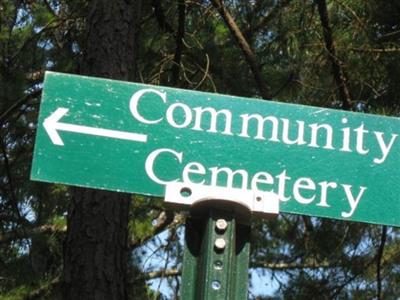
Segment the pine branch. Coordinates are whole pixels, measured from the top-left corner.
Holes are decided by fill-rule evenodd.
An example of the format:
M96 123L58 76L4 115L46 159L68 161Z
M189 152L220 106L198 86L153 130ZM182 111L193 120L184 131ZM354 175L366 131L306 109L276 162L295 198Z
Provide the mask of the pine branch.
M365 32L366 30L366 26L365 24L355 11L347 4L339 0L335 0L339 5L343 7L350 12L362 28Z
M269 90L265 82L262 77L261 68L257 58L251 47L245 38L242 32L231 15L223 4L221 0L211 0L211 2L217 10L236 41L241 49L250 68L252 72L260 93L262 98L266 99L270 99L270 95Z
M400 48L396 47L386 48L361 48L352 47L348 48L345 48L354 52L358 52L375 53L387 53L400 52Z
M15 61L18 56L25 51L31 44L36 42L41 38L42 34L43 34L52 30L54 30L60 27L69 21L75 21L79 18L61 18L57 19L53 19L50 21L37 32L33 31L31 35L27 38L19 48L14 51L13 50L13 54L10 58L10 62L11 62Z
M348 87L347 81L347 77L343 69L342 62L338 59L336 51L336 46L334 41L327 8L326 0L316 0L318 7L319 14L321 23L323 30L323 34L324 38L325 46L329 54L329 59L331 63L332 67L333 76L335 80L337 88L339 92L340 101L342 102L342 108L345 110L350 110L352 106L351 103L351 96Z
M337 45L337 47L335 48L345 51L349 51L363 53L371 53L384 54L396 52L400 52L400 47L377 48L367 47L349 47L345 45ZM320 47L325 47L325 43L310 43L304 45L305 48Z
M185 0L179 0L178 5L178 27L176 37L176 48L174 57L173 61L174 63L172 67L172 85L176 85L177 84L179 80L179 76L181 61L183 46L183 40L185 33L185 27L186 9Z
M364 273L364 270L366 270L373 264L374 260L370 260L369 262L358 268L359 270L359 271L353 274L346 280L340 285L336 288L336 291L329 296L329 299L337 299L337 298L345 287L349 285L349 284L360 276Z
M17 228L13 230L2 233L0 233L0 244L4 243L8 243L12 242L16 240L20 240L32 237L33 235L42 234L66 233L67 228L64 226L51 225L47 224L48 225L42 225L35 227L21 228Z
M250 267L255 269L256 268L260 268L278 271L284 271L298 269L316 269L325 268L323 269L331 268L335 268L340 267L340 266L336 264L332 264L331 262L325 261L320 262L314 261L315 262L297 263L290 263L282 262L278 263L262 262L254 262L250 263Z
M41 93L42 89L40 88L31 92L27 95L20 99L14 102L14 104L4 111L0 113L0 126L4 124L11 115L22 106L26 104L29 100L39 97Z
M51 6L51 5L48 0L44 0L44 3L47 9L55 18L59 18L58 14L56 12Z
M251 27L245 32L245 36L251 36L255 33L265 28L278 14L281 9L289 5L291 1L292 0L283 0L279 2L270 10L270 12L261 18L260 19L260 20L255 26Z
M162 211L158 217L151 233L148 235L139 239L133 239L130 243L130 249L132 250L140 246L158 234L164 231L165 230L178 227L179 225L183 224L185 218L183 214L175 214L175 215L170 211Z
M23 300L37 300L42 299L47 295L48 297L50 293L51 295L51 291L57 288L61 288L61 284L62 284L60 276L58 276L51 280L50 282L43 285L29 293L28 295L23 298Z
M160 278L173 277L181 276L182 272L182 270L180 269L168 269L166 270L162 270L154 271L142 274L136 278L135 277L135 281L147 280L151 280Z

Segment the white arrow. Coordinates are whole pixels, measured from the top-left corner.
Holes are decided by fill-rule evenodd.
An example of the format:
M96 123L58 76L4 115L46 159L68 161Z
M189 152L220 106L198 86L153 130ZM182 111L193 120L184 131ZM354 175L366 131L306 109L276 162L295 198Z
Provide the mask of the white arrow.
M66 108L58 108L57 110L44 120L43 125L51 140L55 145L59 145L63 146L64 144L58 132L58 130L78 133L99 136L141 142L147 142L147 135L106 129L77 125L59 122L59 120L70 110Z

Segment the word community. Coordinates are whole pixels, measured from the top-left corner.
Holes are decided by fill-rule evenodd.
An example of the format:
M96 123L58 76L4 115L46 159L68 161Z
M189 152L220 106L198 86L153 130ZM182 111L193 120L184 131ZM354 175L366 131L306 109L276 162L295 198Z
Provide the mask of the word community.
M347 153L356 153L360 155L370 155L370 149L379 149L372 155L371 159L374 164L381 164L385 162L399 135L392 133L387 137L384 132L376 131L371 131L362 123L355 128L348 127L348 118L341 118L341 128L335 131L331 124L321 123L306 124L306 121L298 120L293 121L286 118L279 118L273 115L261 115L257 113L250 114L246 113L236 116L228 109L217 110L212 107L190 107L186 104L178 102L168 105L167 93L154 89L142 89L133 94L130 103L130 109L133 116L137 121L146 124L157 124L165 121L171 126L178 129L187 128L196 131L202 131L229 136L237 136L243 138L259 140L290 145L303 146ZM154 119L140 113L140 104L146 102L140 100L147 94L156 95L166 106L165 113ZM234 131L233 124L240 124L238 132Z

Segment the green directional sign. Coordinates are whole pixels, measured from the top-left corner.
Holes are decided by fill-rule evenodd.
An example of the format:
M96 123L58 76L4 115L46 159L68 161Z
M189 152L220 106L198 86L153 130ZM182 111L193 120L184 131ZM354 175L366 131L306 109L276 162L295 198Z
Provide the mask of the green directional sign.
M163 196L166 183L181 182L273 192L280 196L280 211L315 216L400 226L400 158L399 119L320 108L154 86L48 72L45 77L31 177L35 180L158 196Z

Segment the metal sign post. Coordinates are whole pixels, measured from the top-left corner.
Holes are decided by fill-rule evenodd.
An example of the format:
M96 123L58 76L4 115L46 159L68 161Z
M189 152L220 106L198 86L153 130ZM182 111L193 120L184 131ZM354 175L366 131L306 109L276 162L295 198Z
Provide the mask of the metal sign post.
M187 221L185 231L185 247L182 280L182 290L181 295L183 299L193 300L198 299L213 299L217 300L226 299L247 299L248 281L248 268L250 244L249 242L250 230L250 226L238 223L236 219L230 214L222 211L209 211L209 214L202 217L192 217Z
M217 188L200 185L193 185L182 183L167 184L165 202L175 207L189 207L192 216L186 221L185 234L185 247L182 278L182 287L181 298L187 300L198 300L202 299L213 300L240 300L247 299L248 285L248 268L250 248L250 221L252 215L262 215L266 217L277 215L279 211L279 199L278 195L268 192L261 193L237 189Z

